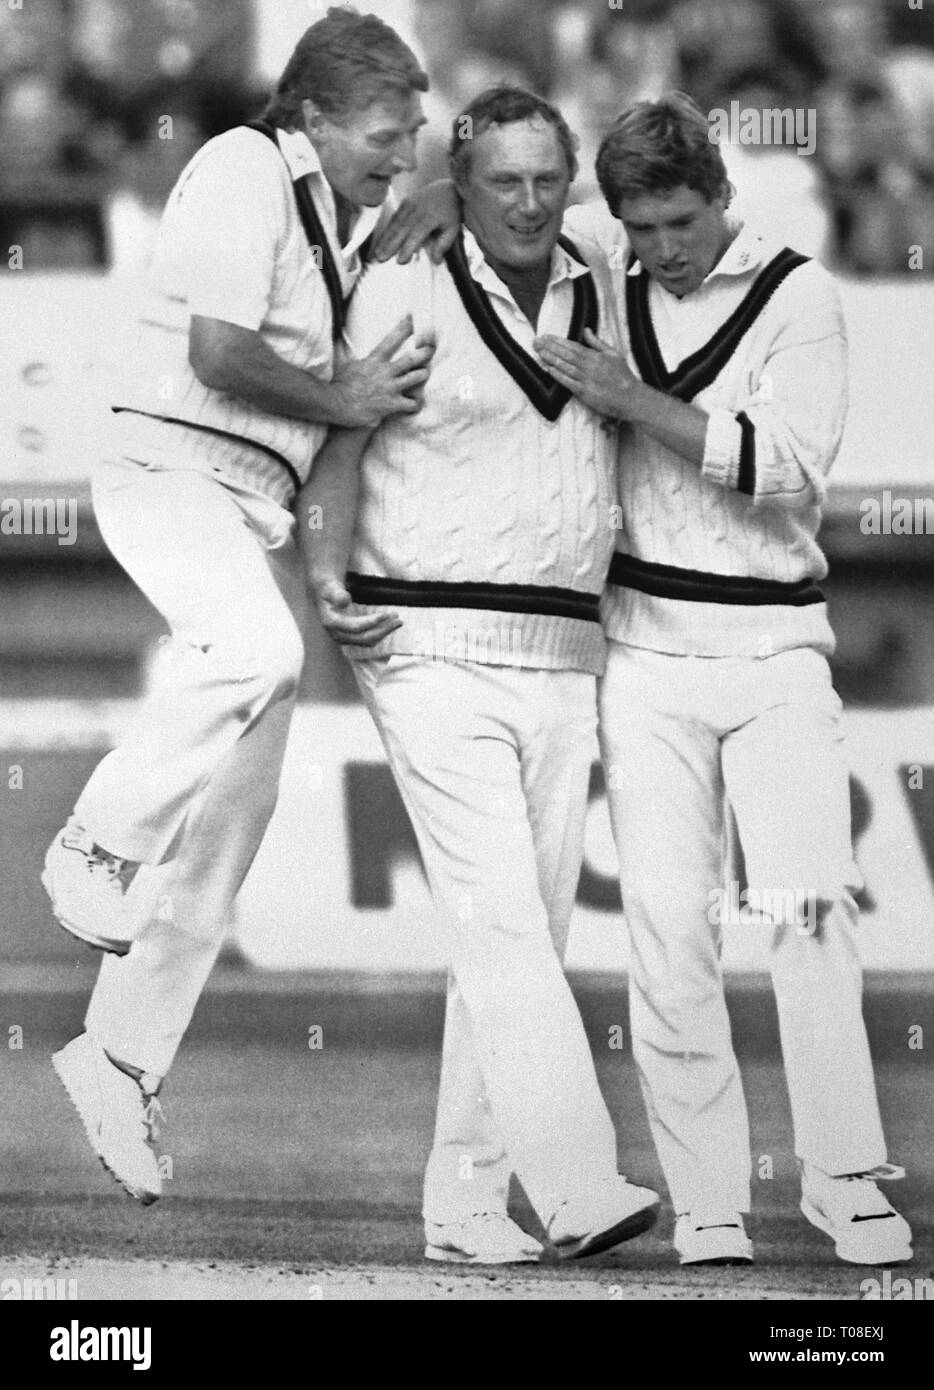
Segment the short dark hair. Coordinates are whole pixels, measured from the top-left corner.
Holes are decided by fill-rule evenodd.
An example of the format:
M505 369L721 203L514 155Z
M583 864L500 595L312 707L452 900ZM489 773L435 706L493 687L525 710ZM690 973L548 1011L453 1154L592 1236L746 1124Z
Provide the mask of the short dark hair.
M576 154L577 140L558 108L534 93L516 86L500 85L481 92L453 121L449 154L450 170L455 183L463 183L469 174L472 156L472 142L492 126L521 122L537 116L554 128L567 160L571 181L577 176L578 164Z
M386 95L428 90L429 80L410 49L392 28L373 14L362 15L349 6L329 8L325 17L306 30L288 61L264 113L267 121L290 130L300 123L301 103L308 98L330 118L338 119L353 111L361 110Z
M669 92L656 101L643 100L630 104L616 118L601 142L596 161L596 174L602 192L611 212L616 215L621 199L651 194L668 193L683 185L700 193L710 203L728 182L728 176L718 144L711 140L708 120L693 100L683 92Z

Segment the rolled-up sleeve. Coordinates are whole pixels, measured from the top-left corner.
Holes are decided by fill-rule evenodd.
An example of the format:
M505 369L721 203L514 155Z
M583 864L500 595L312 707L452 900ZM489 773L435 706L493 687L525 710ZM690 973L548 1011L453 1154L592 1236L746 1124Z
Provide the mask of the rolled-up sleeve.
M829 277L810 282L811 306L787 319L772 343L753 393L739 410L715 407L709 411L702 471L709 480L750 497L756 506L803 507L824 501L826 480L841 443L847 408L847 340L839 294Z

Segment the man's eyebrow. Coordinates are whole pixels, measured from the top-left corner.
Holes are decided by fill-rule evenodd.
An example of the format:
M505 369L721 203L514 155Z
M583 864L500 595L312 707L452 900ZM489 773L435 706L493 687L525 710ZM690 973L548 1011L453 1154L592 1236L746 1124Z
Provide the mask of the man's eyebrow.
M405 126L398 126L388 125L385 127L381 127L371 133L371 135L377 137L390 135L394 134L398 131L406 131L420 128L428 123L428 117L422 115L417 121Z
M530 177L534 179L539 179L545 177L560 177L564 171L557 167L553 166L536 169L531 171L523 168L509 168L495 167L487 172L490 177L516 177L521 178Z
M685 213L666 219L661 219L650 221L639 221L632 219L621 219L624 226L639 230L650 230L658 226L667 225L674 225L693 220L694 213Z

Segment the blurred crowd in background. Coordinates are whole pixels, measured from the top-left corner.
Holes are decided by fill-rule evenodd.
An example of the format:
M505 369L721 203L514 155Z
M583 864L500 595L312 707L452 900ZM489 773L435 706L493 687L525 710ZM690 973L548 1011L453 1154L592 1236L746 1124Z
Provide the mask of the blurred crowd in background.
M724 152L744 209L781 230L791 243L847 274L882 275L934 270L934 0L850 0L409 0L410 33L431 77L418 178L444 174L451 119L480 89L504 80L530 86L559 104L580 139L581 175L573 193L579 202L598 195L591 169L601 134L624 103L674 87L690 92L705 111L791 108L811 113L813 154L797 154L793 146L734 143ZM20 9L0 8L0 245L22 245L26 268L141 268L158 214L179 171L203 140L258 113L267 94L254 64L255 0L27 0ZM922 267L908 253L918 245L925 251Z

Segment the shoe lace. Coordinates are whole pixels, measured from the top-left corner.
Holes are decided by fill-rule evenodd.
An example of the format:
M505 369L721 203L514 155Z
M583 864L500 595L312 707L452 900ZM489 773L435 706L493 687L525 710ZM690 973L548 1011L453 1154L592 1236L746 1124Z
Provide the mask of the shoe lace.
M866 1219L893 1216L893 1209L876 1184L881 1181L896 1181L905 1177L905 1169L886 1163L865 1171L843 1175L837 1180L844 1185L840 1195L846 1192L845 1207L850 1219Z
M878 1165L872 1169L857 1173L845 1175L846 1179L850 1181L867 1181L871 1182L886 1181L896 1181L906 1178L905 1168L889 1163Z
M99 874L114 891L124 894L132 882L140 866L138 863L109 854L98 846L94 846L92 851L87 855L89 872Z
M98 846L94 846L93 850L88 855L89 867L92 871L97 868L102 869L108 878L117 878L127 862L109 854Z
M99 845L95 843L91 834L73 820L66 827L62 835L62 843L67 848L76 850L85 856L87 869L90 873L99 875L120 891L126 891L139 866L136 862L111 854Z
M65 828L62 837L62 843L66 848L76 850L84 855L88 871L93 874L99 874L121 889L125 889L135 873L137 865L133 862L110 853L94 842L92 836L82 826L71 824Z
M128 887L138 867L135 863L108 853L96 844L87 855L89 871L93 873L99 872L109 883L122 892Z

